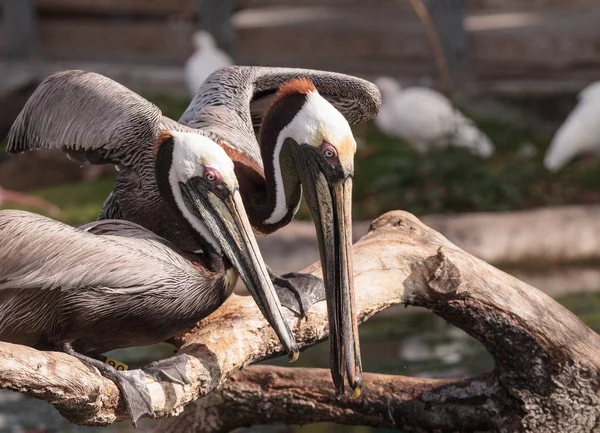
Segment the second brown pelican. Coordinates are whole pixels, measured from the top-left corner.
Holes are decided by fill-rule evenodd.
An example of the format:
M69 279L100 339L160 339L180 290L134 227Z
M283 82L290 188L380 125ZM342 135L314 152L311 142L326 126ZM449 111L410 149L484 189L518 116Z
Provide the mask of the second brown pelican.
M148 157L152 158L157 188L166 205L173 211L173 216L203 248L203 256L186 254L178 246L129 221L107 220L93 223L82 230L33 214L21 211L0 211L0 340L27 345L44 350L62 350L98 368L103 375L115 381L121 390L133 423L145 413L152 413L152 406L142 381L131 373L120 373L96 358L104 352L123 347L146 345L163 341L192 326L223 303L235 285L237 270L292 360L299 356L295 338L281 312L281 307L256 243L242 203L232 161L216 143L198 134L173 131L161 131L154 147L148 148ZM139 133L128 136L132 146L157 126L157 118L140 113L121 119L120 127ZM144 373L158 378L185 381L185 369L180 366L181 359L176 357L144 368Z
M323 271L330 330L330 363L337 394L343 394L345 375L355 397L360 393L362 382L361 362L353 296L352 227L351 201L356 143L348 122L357 123L376 117L381 100L376 86L364 80L338 73L301 69L233 66L217 70L202 84L180 122L215 135L235 164L243 200L251 222L257 232L268 234L288 224L298 210L303 194L309 207L316 229ZM301 292L314 292L314 278L300 274L284 275ZM254 127L259 127L260 141L255 138ZM281 278L275 278L276 283L281 284Z

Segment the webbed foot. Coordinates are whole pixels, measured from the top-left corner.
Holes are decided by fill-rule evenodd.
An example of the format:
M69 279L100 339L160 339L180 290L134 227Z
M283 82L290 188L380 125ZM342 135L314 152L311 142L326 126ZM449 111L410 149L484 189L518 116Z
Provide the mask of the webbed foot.
M153 418L155 415L150 395L144 379L145 373L138 369L126 371L117 371L113 368L108 366L115 371L115 376L111 377L101 372L106 377L114 381L121 392L126 408L128 414L134 427L137 427L137 423L138 419L146 415Z
M323 280L312 275L299 273L290 273L279 276L270 269L268 269L270 276L282 305L299 315L305 318L307 313L314 303L321 301L325 299L325 289Z
M76 352L69 343L65 343L62 348L64 352L77 358L87 364L96 367L102 375L115 383L120 390L126 409L128 415L135 428L140 417L147 415L153 417L155 416L150 395L144 379L144 373L140 370L122 371L118 371L111 366L97 359Z
M152 377L158 381L164 381L183 385L190 383L186 375L187 355L182 354L153 362L147 365L142 368L143 372Z

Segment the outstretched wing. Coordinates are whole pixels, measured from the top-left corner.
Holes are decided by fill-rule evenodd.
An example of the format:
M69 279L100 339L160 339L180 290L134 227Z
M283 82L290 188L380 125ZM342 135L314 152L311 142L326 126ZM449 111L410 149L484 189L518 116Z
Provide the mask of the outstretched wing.
M292 78L305 77L311 80L321 95L331 102L346 118L353 125L373 118L377 115L381 101L380 93L375 85L363 79L338 73L305 69L240 66L232 66L219 69L209 76L201 86L189 106L180 119L180 123L212 132L251 158L257 163L261 164L260 151L255 138L255 134L261 123L273 97L281 85Z
M191 266L149 231L145 238L142 234L145 229L133 226L129 223L109 222L102 237L39 215L23 211L6 210L0 212L0 296L5 288L14 293L27 289L46 290L69 290L87 288L116 292L135 293L161 288L166 282L186 278L184 270ZM137 236L128 238L134 231Z
M154 105L122 85L104 76L95 73L78 70L70 70L54 74L45 79L30 97L9 132L7 148L8 153L18 153L39 148L59 148L65 150L73 159L95 163L111 163L129 167L134 166L142 155L151 155L151 148L158 134L162 117L161 111Z

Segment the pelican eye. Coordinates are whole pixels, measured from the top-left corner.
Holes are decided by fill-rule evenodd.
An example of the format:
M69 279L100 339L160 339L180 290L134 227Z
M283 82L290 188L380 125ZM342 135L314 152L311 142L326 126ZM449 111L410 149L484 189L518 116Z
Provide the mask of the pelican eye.
M204 177L209 182L213 183L217 182L221 180L221 176L219 172L211 168L205 168Z
M323 148L323 155L328 159L332 159L337 157L337 152L333 146L329 145L328 145Z

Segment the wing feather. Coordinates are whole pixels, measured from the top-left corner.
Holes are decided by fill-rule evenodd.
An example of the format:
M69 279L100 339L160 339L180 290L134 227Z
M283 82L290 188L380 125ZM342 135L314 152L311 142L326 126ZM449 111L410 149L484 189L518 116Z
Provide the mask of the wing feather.
M145 229L125 222L119 229L119 222L108 222L105 236L99 236L38 215L23 211L7 210L0 212L0 269L0 292L7 289L69 290L91 288L127 293L136 293L160 288L172 281L184 281L193 270L192 265L169 248L150 231L145 239L142 234ZM120 236L129 234L136 231L136 237Z
M54 74L45 79L28 100L9 132L7 148L8 153L18 153L39 148L61 148L78 160L84 159L93 163L114 163L130 167L135 159L132 155L145 148L149 153L158 134L162 113L156 106L120 84L99 74L78 70L70 70Z
M338 73L305 69L239 66L232 66L219 69L209 76L201 86L179 121L193 128L200 128L215 134L253 159L256 163L261 164L260 151L255 135L269 106L269 101L275 94L281 85L292 78L307 77L313 82L320 94L331 102L346 118L352 124L360 123L376 117L381 103L381 97L378 89L374 84L360 78Z
M252 113L256 120L255 125L259 126L268 107L264 100L274 95L282 84L293 78L305 77L311 80L321 95L327 99L353 124L364 122L377 116L381 102L380 92L373 83L353 76L334 72L295 68L232 66L218 69L202 84L189 106L180 119L182 123L195 127L194 118L207 106L224 106L234 110L245 122L250 122Z

